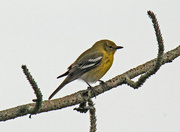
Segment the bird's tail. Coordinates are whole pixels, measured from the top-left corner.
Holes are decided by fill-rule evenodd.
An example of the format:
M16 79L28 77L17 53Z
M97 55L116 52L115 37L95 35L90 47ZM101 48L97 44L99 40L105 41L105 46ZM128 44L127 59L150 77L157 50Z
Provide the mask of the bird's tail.
M70 82L65 79L57 88L49 97L48 99L50 100L55 94L59 91L68 83Z

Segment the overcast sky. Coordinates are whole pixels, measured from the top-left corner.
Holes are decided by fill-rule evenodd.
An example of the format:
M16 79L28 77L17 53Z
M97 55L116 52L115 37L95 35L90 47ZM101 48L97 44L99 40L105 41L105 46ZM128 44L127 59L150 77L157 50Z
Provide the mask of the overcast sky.
M116 52L113 65L106 75L101 79L105 81L128 70L146 62L156 57L157 53L157 43L151 21L147 15L147 10L152 10L157 16L163 36L165 45L165 52L175 48L180 45L180 0L153 0L149 1L145 0L93 0L89 1L83 0L6 0L0 0L0 58L1 62L0 67L0 110L2 110L24 104L31 103L35 96L33 91L21 69L22 64L26 65L37 82L43 94L43 99L46 100L49 96L63 80L63 78L57 80L56 77L65 72L68 66L85 50L91 47L97 41L104 39L108 39L113 41L118 45L125 47ZM154 74L140 89L135 90L125 84L102 94L93 100L95 104L97 117L97 132L161 132L180 132L180 79L179 75L180 71L180 57L171 63L162 66L155 76ZM3 132L10 132L14 131L21 132L37 132L41 131L48 132L88 132L90 124L89 121L89 114L81 114L73 111L74 106L64 109L38 114L29 119L28 115L4 122L0 122L0 130ZM75 92L86 88L88 86L82 81L74 81L63 88L54 98L62 97Z

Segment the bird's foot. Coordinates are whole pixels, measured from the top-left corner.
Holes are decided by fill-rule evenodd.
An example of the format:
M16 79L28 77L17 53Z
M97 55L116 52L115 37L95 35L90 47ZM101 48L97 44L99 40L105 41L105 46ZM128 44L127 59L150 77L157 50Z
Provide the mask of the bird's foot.
M95 92L92 87L89 83L87 83L89 87L87 89L91 91L92 95L96 98L96 96Z
M100 83L101 86L102 84L103 92L106 91L107 86L108 87L106 83L104 81L100 80L98 80Z

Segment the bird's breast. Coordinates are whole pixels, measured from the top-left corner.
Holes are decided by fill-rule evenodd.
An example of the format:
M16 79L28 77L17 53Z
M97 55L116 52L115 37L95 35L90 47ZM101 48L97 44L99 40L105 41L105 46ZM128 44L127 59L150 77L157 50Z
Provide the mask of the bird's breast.
M111 56L104 56L102 60L102 61L98 66L82 75L81 78L83 80L86 82L92 83L97 81L101 79L110 68L113 62L113 55Z

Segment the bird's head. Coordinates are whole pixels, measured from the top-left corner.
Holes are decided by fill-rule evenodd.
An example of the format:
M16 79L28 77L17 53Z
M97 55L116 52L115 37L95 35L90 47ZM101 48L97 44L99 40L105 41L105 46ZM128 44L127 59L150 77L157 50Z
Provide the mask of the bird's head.
M107 52L108 53L113 53L114 54L117 49L119 49L124 48L122 46L118 46L112 41L108 40L104 39L106 40L101 40L97 42L93 45L93 48L101 49Z

